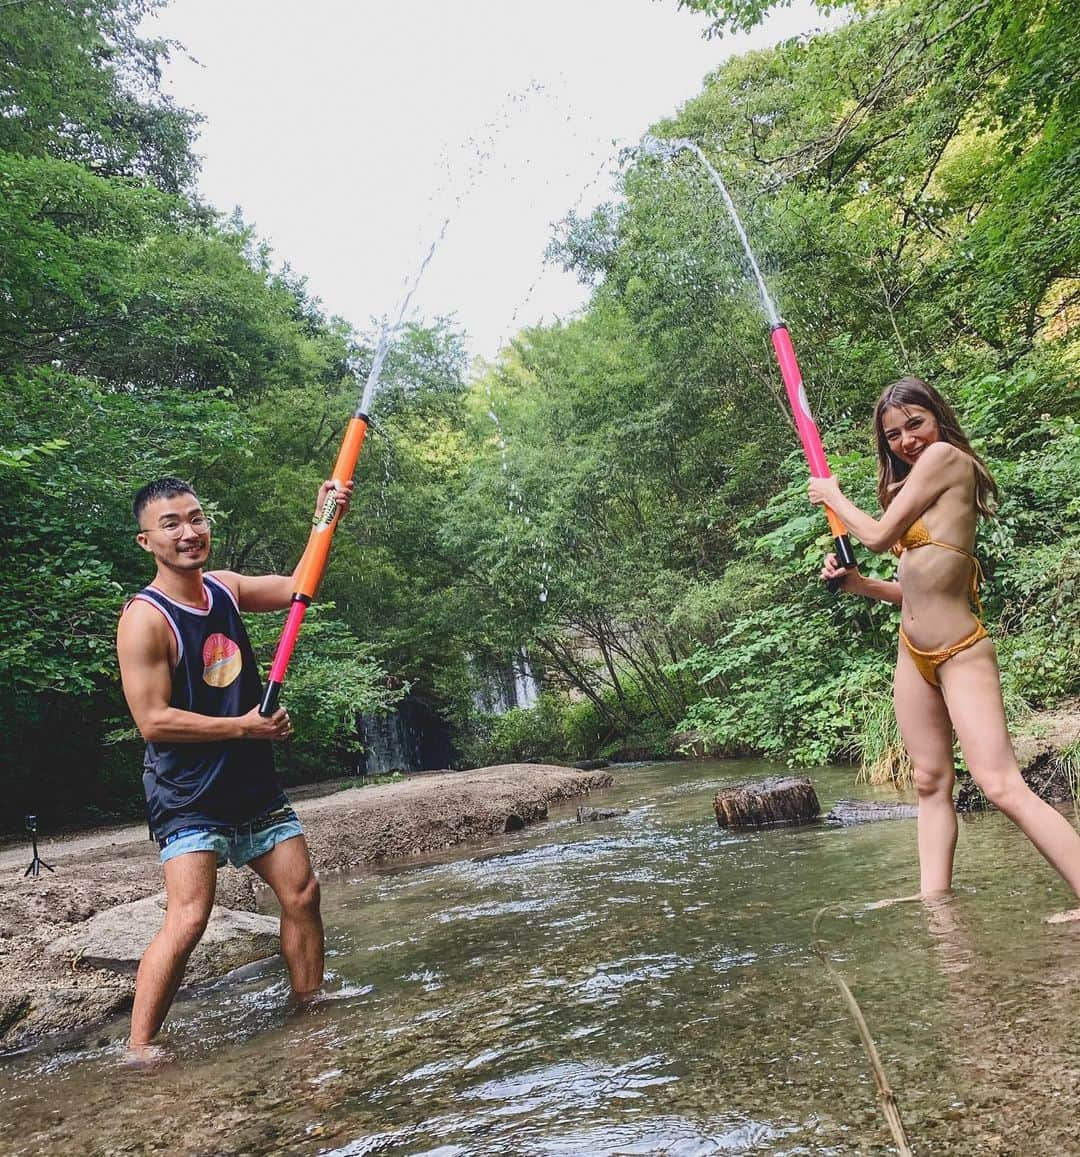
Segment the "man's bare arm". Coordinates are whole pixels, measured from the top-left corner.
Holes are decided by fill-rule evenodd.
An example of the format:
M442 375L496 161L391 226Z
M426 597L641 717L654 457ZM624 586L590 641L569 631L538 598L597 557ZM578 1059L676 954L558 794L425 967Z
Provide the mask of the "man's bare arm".
M170 706L172 679L171 657L172 635L161 613L144 602L136 601L129 606L121 617L117 637L117 649L124 695L136 725L145 740L158 743L215 742L238 739L280 739L288 735L291 730L287 714L282 708L266 720L258 714L258 706L242 716L222 717L207 716Z
M211 575L229 587L237 601L239 609L246 612L271 612L286 609L289 605L295 588L294 576L278 575L247 576L231 571L212 571Z
M212 572L214 577L225 583L233 593L242 612L270 612L284 610L289 606L296 588L297 575L300 567L299 561L291 576L281 575L246 576L237 572L225 571ZM327 480L320 488L316 503L315 512L317 516L322 509L331 491L335 491L341 518L347 512L352 496L354 485L352 479L342 484Z

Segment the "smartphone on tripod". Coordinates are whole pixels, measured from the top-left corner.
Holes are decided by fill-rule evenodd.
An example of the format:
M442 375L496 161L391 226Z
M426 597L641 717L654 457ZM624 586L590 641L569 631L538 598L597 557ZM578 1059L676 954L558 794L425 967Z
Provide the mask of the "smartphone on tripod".
M53 867L41 859L38 853L37 841L38 819L37 815L26 815L25 820L26 827L31 836L33 859L24 873L24 878L28 876L38 877L42 868L52 872L56 871Z

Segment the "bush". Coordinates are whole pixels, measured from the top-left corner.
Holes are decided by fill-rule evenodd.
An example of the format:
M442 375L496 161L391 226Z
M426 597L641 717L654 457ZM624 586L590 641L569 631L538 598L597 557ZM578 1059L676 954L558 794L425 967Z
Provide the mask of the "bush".
M459 743L465 766L488 766L500 763L563 759L567 753L561 725L565 702L551 693L543 693L533 708L513 708L501 715L475 715L469 722Z

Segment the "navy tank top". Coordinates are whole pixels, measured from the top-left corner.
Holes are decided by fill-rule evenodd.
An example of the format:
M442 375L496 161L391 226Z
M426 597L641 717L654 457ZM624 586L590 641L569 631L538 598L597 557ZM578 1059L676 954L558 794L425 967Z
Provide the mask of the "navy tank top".
M270 740L233 740L201 743L147 743L143 778L150 829L158 840L187 827L227 828L248 822L286 801L275 771ZM166 618L176 642L177 662L173 671L170 707L216 717L240 716L259 704L262 690L255 657L231 589L211 575L203 576L208 605L202 610L174 601L151 585L143 589L131 600L149 602Z

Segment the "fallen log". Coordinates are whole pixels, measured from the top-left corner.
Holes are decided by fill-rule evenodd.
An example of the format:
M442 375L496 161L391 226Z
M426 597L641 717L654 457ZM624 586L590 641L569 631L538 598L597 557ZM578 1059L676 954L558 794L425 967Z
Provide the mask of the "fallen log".
M814 819L820 815L820 805L811 781L805 778L775 777L762 781L723 788L714 797L714 810L718 825L734 829L755 828L777 824L797 825Z
M907 819L918 818L918 805L897 802L845 800L839 800L826 816L825 821L833 825L846 826L896 819Z

